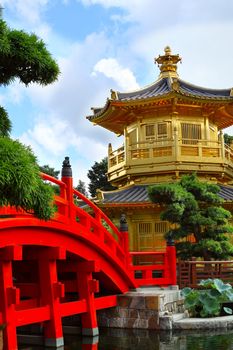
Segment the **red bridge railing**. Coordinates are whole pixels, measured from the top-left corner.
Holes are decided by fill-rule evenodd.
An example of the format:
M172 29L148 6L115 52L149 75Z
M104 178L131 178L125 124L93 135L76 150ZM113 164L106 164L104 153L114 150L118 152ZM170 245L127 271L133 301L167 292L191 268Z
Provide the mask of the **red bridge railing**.
M89 232L90 238L94 239L98 238L103 248L108 248L115 257L125 265L125 269L129 271L134 279L136 286L161 285L176 285L176 254L174 244L168 244L165 252L129 252L128 233L128 229L120 226L120 230L116 227L108 217L91 201L78 191L73 188L73 181L72 177L63 176L61 180L56 179L49 175L41 173L43 180L59 187L59 195L54 195L54 200L57 210L53 220L65 224L66 227L71 226L84 227ZM4 207L0 209L0 215L11 215L12 217L19 216L32 215L10 207ZM143 256L151 257L151 263L147 265L137 263L138 258ZM80 207L80 203L83 205Z
M131 268L134 272L135 279L138 286L158 285L161 286L176 285L177 281L176 276L176 257L175 248L172 244L172 246L167 245L166 251L162 252L130 252L131 258L138 258L146 256L151 258L151 264L147 265L137 264L132 264Z

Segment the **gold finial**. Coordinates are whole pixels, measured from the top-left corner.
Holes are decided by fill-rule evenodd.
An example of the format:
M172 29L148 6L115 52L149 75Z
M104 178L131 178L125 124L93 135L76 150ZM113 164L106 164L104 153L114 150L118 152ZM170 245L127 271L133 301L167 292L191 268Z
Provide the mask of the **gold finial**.
M165 55L160 56L160 55L156 58L155 59L155 63L157 63L160 69L162 78L163 77L168 76L178 77L177 70L177 63L181 61L181 57L180 59L179 55L173 55L169 46L166 46L164 50L165 54Z
M116 100L117 99L117 95L116 91L115 91L111 89L110 88L111 98L112 100Z

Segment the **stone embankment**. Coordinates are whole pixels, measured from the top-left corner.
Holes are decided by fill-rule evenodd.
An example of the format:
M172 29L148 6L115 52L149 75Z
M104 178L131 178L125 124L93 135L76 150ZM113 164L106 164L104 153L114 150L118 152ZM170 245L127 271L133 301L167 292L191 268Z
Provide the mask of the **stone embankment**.
M177 286L173 286L169 288L140 288L135 291L129 292L123 295L118 296L118 305L114 308L102 310L98 313L98 323L99 327L138 329L171 329L172 323L171 315L175 313L179 313L183 312L183 300Z
M152 288L147 287L138 289L134 291L118 296L118 305L113 308L102 310L98 313L98 321L99 327L132 329L165 330L198 330L233 328L233 316L225 316L209 318L189 318L188 313L184 309L184 302L180 292L177 286L173 286L168 288Z

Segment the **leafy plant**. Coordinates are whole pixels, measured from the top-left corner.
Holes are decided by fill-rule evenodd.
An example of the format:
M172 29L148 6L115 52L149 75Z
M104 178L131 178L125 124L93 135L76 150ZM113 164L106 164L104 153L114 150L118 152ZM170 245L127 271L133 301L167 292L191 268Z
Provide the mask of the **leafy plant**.
M185 307L190 313L192 317L203 317L201 318L220 316L221 310L223 309L225 313L230 315L233 314L233 310L231 308L223 306L223 303L229 302L233 302L233 289L230 284L226 283L219 279L206 279L208 280L203 280L199 283L200 289L192 289L188 287L182 289L182 294L185 299L184 303Z

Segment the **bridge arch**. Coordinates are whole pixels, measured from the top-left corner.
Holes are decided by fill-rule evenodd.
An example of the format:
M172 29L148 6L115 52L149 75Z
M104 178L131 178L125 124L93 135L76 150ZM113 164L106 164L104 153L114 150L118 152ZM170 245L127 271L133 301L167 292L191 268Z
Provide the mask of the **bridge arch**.
M96 311L105 308L115 306L117 302L116 294L125 293L130 289L142 285L158 284L163 285L176 284L176 270L175 251L173 246L168 246L166 252L150 252L157 259L153 266L131 266L131 256L145 254L149 252L134 252L130 256L128 241L128 233L123 219L120 231L94 203L73 188L71 169L68 163L68 168L63 169L61 181L53 178L47 174L42 174L43 179L59 187L59 195L54 196L54 201L57 207L57 212L53 219L47 221L39 220L30 213L11 207L0 207L0 322L7 325L4 331L4 345L7 350L17 349L16 328L35 323L43 323L45 345L56 347L63 345L62 318L73 315L80 314L83 334L90 335L98 334ZM134 278L134 272L140 269L142 276L140 282ZM161 276L155 279L152 273L156 270L160 270ZM162 263L158 264L157 256Z
M62 317L80 314L82 322L82 334L93 335L98 334L96 310L116 305L116 293L123 293L136 286L133 276L133 272L129 270L129 256L126 233L121 233L98 207L77 191L73 189L72 178L69 172L63 171L62 182L42 173L43 179L59 186L59 194L54 199L57 209L55 217L47 222L36 218L30 213L10 207L0 208L1 227L0 227L0 322L7 324L4 334L5 347L10 350L17 349L16 329L21 326L42 322L44 327L45 345L57 347L63 344ZM77 198L90 208L88 213L77 205Z
M60 223L51 224L32 218L33 220L20 218L22 219L17 219L3 220L0 230L1 241L0 239L0 249L9 246L22 246L26 256L30 247L33 252L43 247L60 247L65 250L69 262L74 261L96 261L100 267L100 271L96 274L100 277L102 287L107 289L111 292L123 293L127 291L131 288L136 288L132 272L126 268L125 257L120 247L117 254L113 254L112 247L103 245L99 237L90 237L90 233L82 228L77 233L77 228L68 230Z

